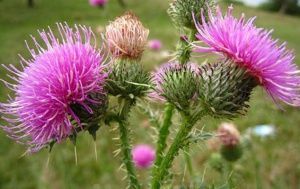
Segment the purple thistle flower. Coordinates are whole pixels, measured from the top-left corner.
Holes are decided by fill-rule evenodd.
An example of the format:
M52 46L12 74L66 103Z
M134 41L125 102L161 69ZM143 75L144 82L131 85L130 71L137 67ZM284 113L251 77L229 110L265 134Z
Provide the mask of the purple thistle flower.
M80 104L88 113L93 114L92 108L87 104L97 104L101 105L103 102L97 101L89 97L90 94L105 94L103 87L107 74L103 72L104 68L103 59L99 52L91 42L96 42L95 37L91 29L84 26L75 26L74 30L66 24L56 24L61 38L55 36L51 30L39 32L41 39L45 42L42 47L33 36L32 38L37 50L28 47L33 59L25 60L22 56L20 62L23 68L23 72L19 70L12 65L7 66L3 65L6 69L16 76L9 76L18 83L16 84L11 84L5 81L6 86L15 91L15 98L6 103L2 103L0 111L4 114L2 118L8 122L8 126L3 127L10 137L19 142L28 145L30 151L37 151L52 141L60 142L74 132L75 125L73 120L77 121L77 127L81 127L80 120L71 108L72 104Z
M90 4L90 5L95 6L102 7L106 5L108 1L109 0L89 0Z
M134 163L136 167L143 168L149 168L151 165L152 167L153 161L154 161L156 156L155 154L155 150L150 146L146 144L141 144L136 146L135 146L132 151L132 158Z
M220 54L229 59L233 60L238 65L248 70L252 76L256 78L259 84L264 87L267 92L274 100L279 99L290 105L296 106L300 106L300 79L298 67L293 63L294 57L292 53L286 49L285 43L278 46L278 40L272 40L271 35L272 31L268 31L261 28L257 28L253 23L255 18L245 20L244 14L238 19L232 16L233 7L229 7L227 13L223 16L219 6L215 17L210 10L209 13L209 22L205 22L203 15L202 18L202 24L196 23L198 32L196 36L200 41L204 42L207 46L196 46L195 52L211 52Z
M196 75L200 74L198 65L193 63L188 63L183 65L178 62L169 62L159 66L153 74L152 72L152 83L154 84L155 88L155 90L149 94L150 99L151 98L154 98L155 100L164 101L166 100L164 96L164 89L163 85L166 81L169 73L177 71L185 70L183 69L189 70L195 74Z
M151 50L156 51L160 50L162 48L162 44L160 40L156 39L152 39L154 40L150 40L148 43L148 46Z

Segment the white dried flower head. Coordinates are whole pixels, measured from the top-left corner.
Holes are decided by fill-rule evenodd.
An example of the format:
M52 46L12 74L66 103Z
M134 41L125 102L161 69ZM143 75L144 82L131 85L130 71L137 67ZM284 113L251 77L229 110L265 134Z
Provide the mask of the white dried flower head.
M232 123L222 123L218 129L218 133L220 141L221 141L222 145L227 146L235 146L239 144L240 140L240 133L237 129L235 125Z
M149 29L145 28L139 19L133 13L127 12L123 16L116 18L116 20L110 23L106 28L106 36L110 51L116 58L128 59L139 59L141 56L147 44L147 40L149 33Z

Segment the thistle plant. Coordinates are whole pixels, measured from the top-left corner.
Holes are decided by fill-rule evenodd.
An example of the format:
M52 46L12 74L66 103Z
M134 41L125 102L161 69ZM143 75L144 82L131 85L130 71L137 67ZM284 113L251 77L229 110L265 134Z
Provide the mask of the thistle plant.
M122 163L127 169L128 188L137 189L145 187L140 184L135 168L146 168L151 169L150 189L160 189L166 182L176 156L193 145L214 136L209 133L194 130L197 123L205 116L215 119L232 119L245 115L248 111L252 92L257 86L262 86L278 106L280 101L292 106L300 106L300 77L298 67L293 63L294 55L284 44L279 45L271 36L271 32L254 26L254 18L246 20L244 15L237 19L232 15L233 7L229 7L225 15L213 0L174 0L170 5L168 12L180 35L174 58L150 73L143 67L142 58L147 42L149 31L133 13L126 13L108 24L101 45L97 45L94 34L90 28L76 25L72 28L66 24L57 24L58 36L50 29L46 31L42 30L39 34L44 44L39 44L33 36L34 48L27 46L32 57L27 60L21 56L22 71L11 65L2 65L13 75L9 75L13 82L2 81L15 93L6 103L1 103L0 109L2 119L8 123L2 128L12 139L27 146L28 152L36 152L45 147L50 147L69 138L75 143L77 135L83 131L88 131L96 141L96 134L101 125L116 123L122 155ZM151 120L158 130L154 148L150 145L139 145L132 148L132 130L129 119L132 108L142 100L162 104L164 108L161 118L151 115ZM215 155L213 164L220 169L218 162L222 157L228 161L238 161L243 151L238 130L230 124L224 124L218 129L217 136L221 143L221 155ZM195 55L213 53L220 57L215 61L205 61ZM179 115L180 127L175 125L173 115ZM191 158L186 155L187 162L191 168ZM175 130L174 137L170 136L171 130Z

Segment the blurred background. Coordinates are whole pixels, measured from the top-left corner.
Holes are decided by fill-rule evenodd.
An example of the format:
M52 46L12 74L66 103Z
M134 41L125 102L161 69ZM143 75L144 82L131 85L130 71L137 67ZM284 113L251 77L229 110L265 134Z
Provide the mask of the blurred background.
M159 39L162 46L154 49L149 47L146 51L142 61L147 69L151 69L160 64L167 61L175 50L179 34L172 24L166 12L170 0L124 0L126 7L121 6L118 0L110 0L102 7L91 6L87 0L0 0L0 64L19 64L18 53L26 57L30 57L25 45L24 40L30 41L30 34L37 36L37 30L48 27L55 28L55 22L66 22L70 25L77 24L84 24L92 27L99 37L107 24L117 16L122 15L126 10L130 10L139 16L145 26L150 29L150 39ZM96 162L94 152L94 143L91 137L86 134L79 135L77 148L78 160L78 165L75 165L74 156L74 146L68 141L55 146L50 155L46 149L38 153L24 156L25 148L6 137L4 132L0 131L0 188L7 189L26 189L45 188L54 189L101 188L110 189L125 188L124 171L120 170L120 156L115 156L114 151L118 149L117 142L113 140L117 135L113 128L103 127L98 133L96 142L98 157ZM283 106L284 111L278 108L261 89L257 88L250 103L251 107L247 115L233 121L245 136L251 135L248 149L244 154L243 158L234 165L235 172L233 180L237 188L247 189L264 188L280 189L285 188L300 189L300 122L299 109ZM300 66L300 3L296 0L253 0L233 1L225 0L220 2L223 9L231 3L235 4L234 14L239 15L244 12L247 18L257 16L257 26L275 30L273 36L280 39L280 42L287 41L289 46L296 54L295 62ZM218 185L224 181L224 175L220 174L209 162L211 151L208 146L204 143L192 146L191 155L197 180L204 178L205 183ZM151 136L154 132L150 123L140 109L136 108L131 116L134 144L141 143L147 143L152 144L153 140ZM175 183L179 186L189 182L189 176L183 172L184 168L184 157L178 156L174 170ZM209 131L214 131L223 120L207 120L200 121L197 127ZM252 132L256 125L269 125L273 131L267 135L253 136ZM5 102L10 91L0 82L0 102ZM146 184L149 174L149 170L137 170L142 181ZM6 72L1 66L0 77L8 80ZM201 63L205 61L205 57L194 57L194 61Z

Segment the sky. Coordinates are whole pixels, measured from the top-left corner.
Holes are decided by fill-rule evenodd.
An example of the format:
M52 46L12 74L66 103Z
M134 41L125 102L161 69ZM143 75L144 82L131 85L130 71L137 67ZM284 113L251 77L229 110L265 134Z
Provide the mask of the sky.
M260 5L258 4L268 1L266 0L240 0L246 3L245 4L253 6L255 6Z
M267 2L269 0L239 0L245 2L245 4L252 6L256 6L264 2ZM298 3L300 7L300 0L298 0Z

